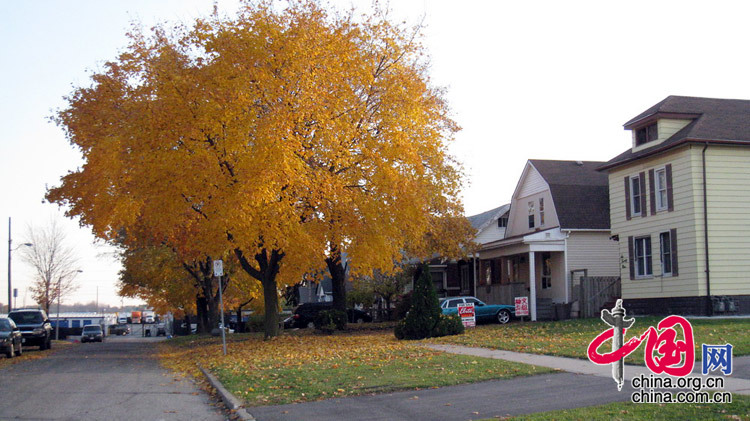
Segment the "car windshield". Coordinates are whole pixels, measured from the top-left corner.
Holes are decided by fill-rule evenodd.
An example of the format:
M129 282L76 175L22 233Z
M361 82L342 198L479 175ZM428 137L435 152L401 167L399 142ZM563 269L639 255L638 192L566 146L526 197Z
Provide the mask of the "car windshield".
M101 332L101 327L97 325L88 325L83 328L83 332L86 333L94 333Z
M8 332L12 331L12 329L10 323L7 319L0 319L0 332Z
M43 322L42 314L38 312L19 312L15 313L8 314L9 316L15 323L20 325L25 324L38 324Z

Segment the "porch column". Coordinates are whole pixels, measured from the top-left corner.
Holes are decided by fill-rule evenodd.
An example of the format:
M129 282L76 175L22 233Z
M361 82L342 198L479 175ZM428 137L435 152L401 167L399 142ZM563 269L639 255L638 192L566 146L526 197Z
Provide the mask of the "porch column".
M532 322L537 320L536 302L535 263L535 254L532 250L529 254L529 272L530 294L530 312Z

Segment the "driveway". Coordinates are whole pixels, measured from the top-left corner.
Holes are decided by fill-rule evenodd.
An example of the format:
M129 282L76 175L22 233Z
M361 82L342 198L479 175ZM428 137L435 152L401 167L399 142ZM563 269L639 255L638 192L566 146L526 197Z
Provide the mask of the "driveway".
M102 343L77 344L57 351L41 359L25 361L0 370L0 419L95 420L225 420L223 413L211 405L211 398L188 380L176 378L168 371L160 367L155 356L157 338L126 337L109 337Z

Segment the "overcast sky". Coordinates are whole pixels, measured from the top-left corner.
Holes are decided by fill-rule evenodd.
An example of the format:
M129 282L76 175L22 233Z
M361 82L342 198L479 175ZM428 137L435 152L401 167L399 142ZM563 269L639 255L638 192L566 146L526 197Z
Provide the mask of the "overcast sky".
M629 147L630 137L621 124L669 95L750 99L747 5L742 2L638 1L618 2L391 0L394 18L417 24L424 17L425 43L431 56L433 83L447 88L447 96L456 120L462 127L451 150L465 166L467 176L463 199L468 216L508 203L527 159L608 160ZM13 244L21 244L27 225L43 226L63 213L55 206L42 203L46 185L58 185L60 176L82 164L80 156L67 142L61 129L47 121L52 112L65 105L62 98L77 86L88 85L91 71L97 71L126 45L125 33L133 20L149 27L158 21L189 21L212 12L213 1L184 0L32 1L1 1L0 6L0 163L1 187L0 238L7 238L7 217L12 217ZM63 225L80 258L79 291L66 301L85 302L95 300L98 289L100 303L121 304L114 287L120 266L107 246L95 244L90 231L67 219ZM13 256L13 287L19 289L18 305L34 303L25 292L33 274L15 252ZM7 302L7 259L1 259L0 302ZM335 1L336 7L368 7L369 1ZM219 1L219 10L231 14L237 7L235 1Z

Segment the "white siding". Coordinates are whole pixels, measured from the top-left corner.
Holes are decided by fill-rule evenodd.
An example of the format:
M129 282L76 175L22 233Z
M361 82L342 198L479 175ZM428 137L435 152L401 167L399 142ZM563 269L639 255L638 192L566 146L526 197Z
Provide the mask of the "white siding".
M479 244L485 244L490 242L499 240L504 238L506 228L502 228L498 227L496 218L490 224L479 232L475 238L474 241Z
M568 277L571 270L578 270L587 269L588 276L620 276L619 249L619 243L609 238L611 234L608 232L598 232L572 231L567 241L568 265Z
M506 233L506 237L516 236L516 235L533 233L537 231L557 227L559 226L559 222L554 204L549 188L532 195L513 199L509 219L508 228ZM528 225L529 221L529 202L533 202L534 206L534 213L535 227L530 230ZM543 199L544 203L545 223L541 226L539 204L539 199Z
M525 171L525 178L523 173L522 175L522 179L519 186L518 191L515 197L522 198L538 193L545 190L549 190L549 187L547 183L535 168L528 162Z

